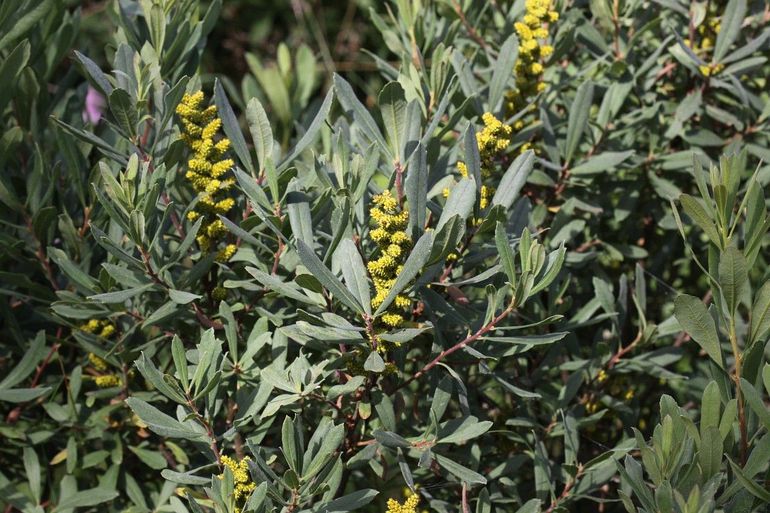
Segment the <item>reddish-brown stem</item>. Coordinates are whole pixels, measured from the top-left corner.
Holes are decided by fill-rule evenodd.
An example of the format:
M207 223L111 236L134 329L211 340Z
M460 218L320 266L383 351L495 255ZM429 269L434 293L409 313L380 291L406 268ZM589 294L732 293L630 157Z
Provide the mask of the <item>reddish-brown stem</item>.
M474 342L489 332L495 329L496 325L508 316L514 310L513 306L508 306L506 309L474 333L451 347L440 352L437 356L411 377L396 387L396 390L403 388L419 378L441 362L446 357Z

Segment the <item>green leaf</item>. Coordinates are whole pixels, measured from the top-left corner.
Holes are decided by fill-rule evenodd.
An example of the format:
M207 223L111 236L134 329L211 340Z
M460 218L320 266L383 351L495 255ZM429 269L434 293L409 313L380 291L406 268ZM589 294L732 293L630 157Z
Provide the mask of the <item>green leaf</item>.
M393 155L399 160L406 142L405 126L406 122L406 107L407 105L403 88L398 82L389 82L383 88L379 95L379 104L387 138L389 144Z
M41 470L38 455L32 447L23 447L23 460L25 471L35 503L36 504L40 504L41 498Z
M695 198L687 194L682 194L679 199L685 212L706 234L713 244L718 247L722 247L722 239L714 222L705 209Z
M675 301L674 315L684 331L688 333L707 353L720 367L724 368L723 360L717 330L713 319L709 314L706 307L700 299L689 295L684 294L677 297Z
M340 513L352 511L363 507L370 503L380 492L370 489L365 489L356 491L334 500L328 503L317 506L313 509L313 513Z
M299 442L294 424L291 418L287 416L284 419L281 432L281 449L291 469L298 473L301 471L300 465L301 459L299 454L300 450Z
M50 0L43 0L38 3L32 2L33 8L24 14L21 18L14 22L11 28L6 32L0 36L0 51L4 50L6 46L12 43L39 24L41 21L53 8Z
M514 77L513 68L518 56L519 41L515 33L512 33L503 43L500 48L497 59L494 65L494 70L489 83L489 96L488 101L489 109L493 111L497 111L501 103L508 84Z
M158 470L166 468L167 462L163 455L158 452L138 447L128 446L129 449L144 463L153 469Z
M751 316L750 341L753 342L764 339L770 329L770 281L766 281L755 295L754 306L753 304Z
M324 125L329 114L333 101L335 88L330 88L318 112L300 140L296 143L291 151L281 162L277 167L277 172L279 173L286 169L307 147L314 142L319 132Z
M428 231L419 239L410 253L405 263L401 272L383 302L374 313L375 317L381 315L390 305L395 300L396 296L402 292L417 275L420 272L430 256L433 240L433 231Z
M338 299L354 311L360 314L365 312L362 306L358 301L337 278L320 260L315 254L310 247L301 240L297 240L297 251L303 264L318 281Z
M4 111L8 102L16 90L13 84L17 82L17 78L29 61L30 55L30 44L28 40L23 40L10 52L0 65L0 77L2 77L7 81L7 85L0 91L0 112Z
M594 84L590 81L584 81L578 88L575 97L569 110L568 124L565 142L565 161L570 162L581 141L582 135L588 127L588 122L589 114L593 99L594 89Z
M32 340L22 359L14 366L9 369L5 377L0 383L0 390L9 389L23 380L33 372L38 362L44 357L45 351L45 331L40 330Z
M288 186L288 193L286 197L286 206L292 231L296 239L312 246L314 240L313 231L313 222L309 203L310 199L300 188L297 178L291 180Z
M510 165L503 176L496 190L491 203L493 205L502 205L507 211L518 197L532 170L534 161L534 151L528 150L515 158Z
M226 135L230 140L233 148L241 163L254 178L257 173L236 116L229 102L222 86L221 82L217 79L214 86L214 98L218 114L222 122L224 131Z
M412 156L405 182L405 192L409 213L409 233L413 239L418 237L424 229L426 218L428 183L427 151L424 145L419 144Z
M487 482L486 478L482 475L450 459L436 453L434 456L439 465L458 478L462 481L471 484L486 484Z
M634 149L621 152L605 152L591 157L585 162L571 169L571 175L576 176L584 176L598 174L603 174L608 172L615 168L635 153Z
M345 110L351 112L355 121L356 125L364 134L369 141L377 144L383 152L393 160L397 155L391 152L376 123L366 107L359 101L349 83L339 75L335 73L333 78L335 90L340 103Z
M473 179L469 178L465 178L456 183L450 191L447 201L435 228L436 233L440 230L453 216L458 215L463 221L467 220L473 210L476 199L476 185Z
M739 465L733 462L731 458L726 456L735 475L747 491L764 502L765 503L770 503L770 491L769 491L761 485L757 484L754 480L747 477Z
M50 512L53 513L63 510L68 510L73 508L93 506L111 501L118 496L118 492L113 490L107 490L99 487L91 489L79 491L62 499Z
M720 62L740 33L741 27L744 22L747 7L746 0L730 0L724 10L724 15L721 20L719 33L717 35L713 57L714 62Z
M94 301L105 304L110 304L123 303L129 299L153 287L154 283L150 283L141 286L119 291L110 292L88 296L88 299Z
M733 316L743 293L748 283L748 272L746 260L741 251L734 246L730 246L721 254L718 267L719 284L725 299L729 313Z
M444 424L439 431L437 442L439 444L452 444L463 443L468 440L481 436L491 428L493 424L491 421L480 421L474 416L463 418L460 423L451 421ZM452 430L449 434L443 434L446 429Z
M122 89L114 89L110 94L108 98L110 109L119 126L127 136L133 140L137 134L137 127L138 119L137 110L128 92Z
M495 242L500 258L501 265L512 287L515 288L517 280L517 276L515 264L515 256L508 240L508 237L503 224L497 221L495 232Z
M371 351L364 363L364 370L371 372L380 373L384 371L386 367L385 363L381 355L376 351Z
M703 477L707 479L716 474L721 470L723 447L722 438L717 427L711 425L703 431L701 442L698 452L698 459L703 473Z
M343 239L340 243L336 252L345 283L350 291L358 300L368 315L371 315L371 303L370 290L367 271L357 247L353 241L349 239Z
M261 169L265 169L267 159L272 157L274 141L271 125L267 114L262 105L257 98L252 98L248 103L246 111L246 117L251 135L256 151L258 162ZM278 201L277 178L276 178L275 190L271 187L274 201ZM270 175L268 179L270 182Z
M51 391L51 387L37 387L35 388L0 388L0 401L15 403L21 403L34 400L46 394Z
M167 415L148 403L136 397L129 397L125 401L138 417L154 432L161 436L194 440L201 440L205 438L205 434L194 430L190 427Z
M149 382L160 392L167 397L180 404L186 404L186 399L178 386L171 376L166 375L161 372L146 355L143 351L134 364L144 378Z
M170 299L176 303L184 305L196 300L200 299L204 296L184 291L173 289L169 289L168 291Z
M744 378L741 378L741 388L747 403L757 416L764 427L770 432L770 409L765 404L761 394Z

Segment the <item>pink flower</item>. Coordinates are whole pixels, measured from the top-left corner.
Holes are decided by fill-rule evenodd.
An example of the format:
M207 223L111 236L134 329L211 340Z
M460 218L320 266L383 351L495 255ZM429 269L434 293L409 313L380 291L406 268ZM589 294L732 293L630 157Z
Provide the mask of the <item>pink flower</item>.
M91 123L92 125L96 125L100 120L104 112L106 105L105 98L95 89L89 85L88 88L85 101L85 107L83 111L83 121Z

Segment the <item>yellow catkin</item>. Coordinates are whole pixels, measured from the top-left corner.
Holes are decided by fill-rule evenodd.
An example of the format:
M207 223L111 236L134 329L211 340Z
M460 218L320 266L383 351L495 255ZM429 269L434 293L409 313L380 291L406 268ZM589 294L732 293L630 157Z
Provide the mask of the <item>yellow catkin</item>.
M386 513L417 513L417 507L419 503L419 496L415 494L411 494L403 503L399 503L396 499L388 499Z
M510 144L512 131L511 127L499 120L491 112L487 112L482 115L483 128L476 135L480 158L480 168L482 180L485 181L495 177L497 168L496 160L506 151ZM483 209L487 207L495 191L493 186L482 183L480 191L480 208ZM468 176L467 165L461 161L457 163L457 170L463 178ZM449 195L451 191L447 190L445 197Z
M529 99L545 89L545 84L542 80L544 69L544 63L553 53L553 47L545 41L549 35L549 25L557 21L559 17L559 13L550 9L550 0L526 0L525 4L526 12L522 19L513 25L519 39L519 50L515 68L516 86L506 96L506 109L508 115L514 115L526 107ZM524 121L520 119L514 125L514 129L521 130L524 126Z
M96 376L94 379L95 384L100 388L107 388L116 387L121 385L122 381L117 375L111 374L106 375Z
M80 330L85 332L105 338L110 338L116 331L116 326L107 320L93 319L80 326Z
M107 362L103 359L93 353L88 352L88 359L91 365L96 371L103 372L107 370L108 366Z
M188 162L185 176L198 195L197 209L190 211L187 215L188 220L195 221L202 217L204 221L196 239L202 251L216 251L216 261L227 262L237 250L236 246L231 244L221 248L217 246L227 231L225 225L217 216L227 214L233 207L235 203L234 199L228 196L228 191L234 184L234 178L226 176L234 165L234 161L226 156L231 144L228 138L218 136L223 122L216 116L216 106L203 107L204 96L202 90L192 94L185 94L176 110L181 126L181 139L185 142L192 152Z
M367 268L372 278L375 289L375 295L371 302L371 306L376 309L381 305L389 293L402 269L412 244L412 240L405 231L408 223L408 212L402 209L397 199L391 195L390 191L386 190L381 194L374 196L370 214L374 226L369 235L378 248L378 258L370 260L367 264ZM404 321L404 314L410 309L411 301L407 296L399 294L387 311L381 318L381 322L391 328L399 327Z
M236 505L235 509L236 513L239 513L252 491L256 488L256 484L252 481L249 473L248 464L250 458L247 456L238 461L228 456L222 456L221 461L222 465L230 469L233 475L234 484L233 499ZM217 476L222 480L224 477L224 473Z

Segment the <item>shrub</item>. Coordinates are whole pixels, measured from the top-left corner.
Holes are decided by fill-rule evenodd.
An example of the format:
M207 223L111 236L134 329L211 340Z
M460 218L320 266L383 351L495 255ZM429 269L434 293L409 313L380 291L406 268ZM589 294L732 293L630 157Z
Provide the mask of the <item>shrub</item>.
M763 511L770 502L770 441L769 288L764 254L769 222L763 190L768 181L768 17L762 6L741 0L700 3L399 0L370 10L372 30L380 33L373 76L329 74L325 82L308 45L279 45L274 64L248 54L248 75L205 74L200 63L216 61L208 36L217 33L221 2L151 0L107 2L102 20L111 28L107 43L85 52L80 22L91 4L25 0L0 6L0 108L5 129L0 139L3 321L0 392L3 438L0 501L6 512L63 513L79 510L198 513L386 511L390 513L442 512L673 511Z

